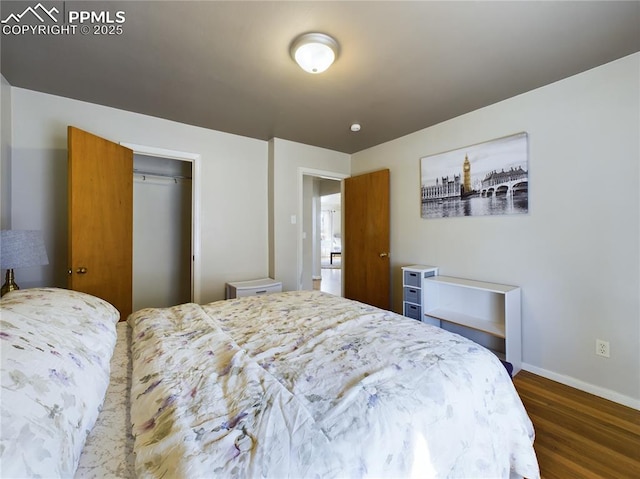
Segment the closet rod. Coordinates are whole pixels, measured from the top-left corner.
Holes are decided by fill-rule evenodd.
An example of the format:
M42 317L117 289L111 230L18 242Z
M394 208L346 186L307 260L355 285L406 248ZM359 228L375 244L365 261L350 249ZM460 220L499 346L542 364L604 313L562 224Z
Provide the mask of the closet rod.
M192 178L187 176L168 174L169 173L164 173L152 172L134 169L133 173L138 175L145 176L156 177L169 178L177 180L192 180Z

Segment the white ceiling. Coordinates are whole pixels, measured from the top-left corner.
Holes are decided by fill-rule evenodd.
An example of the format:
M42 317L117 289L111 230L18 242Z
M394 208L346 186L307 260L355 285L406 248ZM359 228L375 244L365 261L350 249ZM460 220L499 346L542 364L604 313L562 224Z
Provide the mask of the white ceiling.
M1 73L11 85L265 140L276 137L350 153L356 152L640 51L640 1L513 1L509 2L361 1L312 2L260 1L199 2L184 1L88 2L40 2L46 7L56 6L63 14L73 10L126 12L121 35L1 35ZM298 34L317 30L334 36L342 49L334 66L319 76L303 72L289 57L289 44ZM39 3L1 1L1 19ZM363 124L360 133L350 133L349 126L354 120Z

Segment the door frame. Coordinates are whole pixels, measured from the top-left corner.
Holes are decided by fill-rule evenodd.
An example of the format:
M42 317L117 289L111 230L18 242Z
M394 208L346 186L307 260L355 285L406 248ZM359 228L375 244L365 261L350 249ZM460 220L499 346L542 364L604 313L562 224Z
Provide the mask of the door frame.
M304 214L304 176L308 176L339 181L341 182L341 189L340 193L342 202L344 191L343 193L344 186L342 180L351 176L350 174L339 173L334 171L322 170L304 167L298 167L298 198L297 227L296 232L297 236L296 281L296 289L301 290L303 285L302 281L303 265L303 240ZM344 221L344 215L342 215L342 221ZM344 265L344 256L342 260Z
M191 251L192 255L191 282L191 301L197 303L201 303L201 256L200 252L201 238L200 211L201 213L200 171L201 155L196 153L185 152L124 142L120 142L121 145L133 150L134 155L138 154L160 158L166 158L175 160L192 162L192 195L191 202L192 212Z

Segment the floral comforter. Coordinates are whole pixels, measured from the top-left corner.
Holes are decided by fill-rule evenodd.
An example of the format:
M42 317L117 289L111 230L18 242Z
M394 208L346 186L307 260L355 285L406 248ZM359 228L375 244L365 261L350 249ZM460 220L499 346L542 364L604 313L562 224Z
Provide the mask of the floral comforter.
M128 319L133 329L132 425L135 438L136 474L144 478L187 478L420 477L506 478L514 475L540 477L533 447L534 430L507 372L491 352L460 336L380 309L316 291L302 291L216 302L203 306L187 304L171 308L139 311Z

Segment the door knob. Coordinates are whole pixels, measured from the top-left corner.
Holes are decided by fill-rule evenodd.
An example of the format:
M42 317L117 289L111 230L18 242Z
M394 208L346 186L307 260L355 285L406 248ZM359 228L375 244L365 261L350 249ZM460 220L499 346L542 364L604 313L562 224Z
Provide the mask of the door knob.
M81 267L76 270L77 275L78 274L86 274L87 272L87 268L85 267Z
M382 258L388 257L389 255L389 253L381 253L378 255Z

